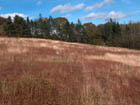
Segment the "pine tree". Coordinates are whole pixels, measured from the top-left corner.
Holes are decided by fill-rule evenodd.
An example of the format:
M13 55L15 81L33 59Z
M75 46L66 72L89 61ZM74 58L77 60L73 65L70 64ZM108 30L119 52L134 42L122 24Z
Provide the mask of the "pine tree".
M63 26L61 35L62 33L63 37L62 35L63 38L61 38L65 41L70 41L70 37L71 31L70 23L67 21Z
M24 29L25 27L24 32L24 36L27 37L32 37L31 32L31 22L28 16L25 23L23 24L25 25Z
M40 25L41 32L43 36L41 37L45 38L49 38L50 30L50 29L49 25L47 21L42 21Z
M39 32L38 33L40 38L48 38L49 34L50 34L49 23L45 20L43 18L41 13L39 16L39 19L37 23L38 25L38 30Z
M76 42L76 38L75 29L75 24L72 22L70 25L70 38L69 38L71 42Z
M54 29L55 31L54 19L53 20L52 16L50 16L48 21L49 21L50 33L52 36Z
M16 30L14 25L10 16L9 16L6 23L3 25L4 30L9 37L14 37L16 34Z
M77 42L81 42L81 38L82 26L80 20L78 18L78 23L76 25L76 36Z
M79 19L78 18L78 23L76 25L76 32L77 42L86 43L88 43L88 40L89 38L87 34L86 30Z

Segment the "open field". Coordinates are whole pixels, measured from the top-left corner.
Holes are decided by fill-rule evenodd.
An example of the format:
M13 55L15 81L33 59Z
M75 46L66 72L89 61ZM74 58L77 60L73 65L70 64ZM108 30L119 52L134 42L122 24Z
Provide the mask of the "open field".
M83 44L62 42L49 40L39 39L5 38L0 38L0 105L63 105L140 105L140 51L136 50L132 50L120 48L95 46Z

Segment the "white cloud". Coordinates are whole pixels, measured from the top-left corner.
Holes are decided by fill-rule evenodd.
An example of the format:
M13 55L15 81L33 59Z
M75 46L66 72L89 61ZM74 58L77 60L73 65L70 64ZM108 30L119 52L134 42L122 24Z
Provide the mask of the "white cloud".
M102 19L107 20L111 18L111 19L116 20L117 20L128 17L129 16L131 15L123 14L125 13L112 11L111 12L107 14L105 13L90 13L90 14L86 16L81 18L83 20L87 20L98 19Z
M65 13L73 11L79 10L83 8L85 4L83 3L77 5L75 6L70 5L72 4L59 5L55 7L51 10L51 13L56 13L57 12L61 13Z
M17 15L21 17L26 18L27 16L27 15L20 13L9 13L5 14L0 14L1 17L8 18L10 16L12 19Z
M99 9L103 7L103 6L111 3L115 0L105 0L101 2L91 6L88 6L86 9L86 11L90 11L94 9Z
M42 0L39 0L37 3L37 5L41 5L42 4Z

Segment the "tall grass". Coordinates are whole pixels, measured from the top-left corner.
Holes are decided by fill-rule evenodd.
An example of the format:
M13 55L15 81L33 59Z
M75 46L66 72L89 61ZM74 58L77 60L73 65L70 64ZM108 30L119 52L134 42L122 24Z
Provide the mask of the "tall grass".
M121 73L121 75L116 70L91 70L90 72L84 73L82 74L80 70L72 70L71 72L69 71L63 72L63 76L62 77L62 72L52 73L55 75L52 77L57 77L58 74L60 78L53 79L56 81L52 81L49 76L46 72L43 72L37 75L26 74L23 76L19 78L9 77L4 78L0 78L0 105L140 105L139 97L140 99L139 91L140 87L139 83L140 79L136 76L137 73ZM124 71L120 70L123 72L126 72Z
M2 79L0 79L0 105L58 105L58 99L59 94L55 86L56 85L51 84L47 79L42 77L43 76L23 76L25 77L21 77L19 80L15 80L10 78Z
M70 87L64 89L66 90L62 91L59 91L59 87L54 83L49 81L46 73L42 73L38 75L28 75L30 74L25 75L20 78L16 79L11 77L4 78L0 78L0 105L82 105L82 97L71 89Z

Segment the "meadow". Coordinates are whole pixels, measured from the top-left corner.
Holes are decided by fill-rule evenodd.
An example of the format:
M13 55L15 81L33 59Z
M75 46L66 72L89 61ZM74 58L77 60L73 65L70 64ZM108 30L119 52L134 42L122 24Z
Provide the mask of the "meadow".
M43 39L21 38L0 38L0 105L140 105L140 51L121 48L97 46L84 44L72 43L57 41L47 40Z

